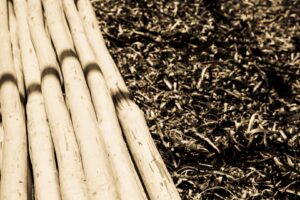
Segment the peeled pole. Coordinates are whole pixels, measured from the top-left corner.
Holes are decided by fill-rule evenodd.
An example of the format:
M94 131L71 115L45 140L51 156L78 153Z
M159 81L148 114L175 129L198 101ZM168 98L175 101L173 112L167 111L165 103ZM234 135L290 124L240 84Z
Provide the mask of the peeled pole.
M158 151L152 138L146 123L143 112L139 108L129 97L129 92L122 77L107 48L106 48L104 40L98 26L97 20L90 1L88 0L77 0L77 6L82 20L84 24L85 31L88 37L89 42L96 56L97 60L114 101L118 118L130 150L146 188L148 194L151 199L160 200L173 200L180 199L179 194L165 165Z
M0 200L20 199L18 200L27 199L27 144L26 133L25 118L17 85L11 46L10 41L10 34L8 28L8 18L7 1L2 0L0 3L0 42L1 46L0 51L0 99L4 132L2 163L1 179Z
M98 120L98 124L100 129L100 134L104 141L112 167L113 175L115 176L117 191L118 189L121 199L130 199L134 200L147 199L142 186L142 185L136 172L127 147L123 137L122 133L116 114L114 105L109 91L107 87L96 58L85 33L82 21L73 0L63 0L64 9L73 38L76 50L88 83L89 88Z
M77 142L76 140L72 123L67 107L65 103L63 93L61 87L61 82L59 72L59 66L57 62L55 52L52 46L51 42L46 33L43 17L41 1L39 0L28 0L29 14L29 24L32 41L34 46L40 67L41 73L41 88L44 99L45 106L55 150L59 174L59 179L61 195L62 199L72 200L75 199L88 199L88 195L87 188L83 171L81 159Z
M115 180L112 172L111 167L105 147L103 139L100 134L96 116L91 99L89 90L79 61L76 54L69 31L64 22L65 19L63 11L58 0L42 0L45 12L46 20L51 38L53 42L61 67L64 80L64 84L69 107L76 136L79 145L85 177L88 188L90 199L119 199L119 195L115 184Z
M60 199L60 193L54 151L52 140L45 110L43 97L41 91L41 79L39 65L31 39L27 19L28 12L26 0L14 1L14 8L16 15L18 29L23 31L18 31L19 45L20 45L26 89L27 97L26 109L27 121L28 136L30 155L33 170L35 186L35 194L37 199L47 199L56 200Z
M130 94L120 73L109 52L99 29L95 13L89 0L1 0L0 8L0 104L3 128L3 135L0 128L0 150L1 166L0 199L7 200L27 199L72 200L76 199L85 200L125 200L129 199L136 200L180 200L178 192L148 129L143 113L139 108L130 98ZM34 176L34 186L30 182L31 169ZM33 187L35 198L31 195ZM27 164L30 157L31 165Z

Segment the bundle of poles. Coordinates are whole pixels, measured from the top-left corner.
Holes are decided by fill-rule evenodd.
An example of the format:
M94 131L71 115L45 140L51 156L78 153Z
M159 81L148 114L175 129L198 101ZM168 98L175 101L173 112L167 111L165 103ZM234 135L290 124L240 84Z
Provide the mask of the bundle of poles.
M55 200L59 199L74 200L96 199L111 200L119 199L130 200L144 199L163 200L173 200L180 199L179 195L168 171L152 139L143 114L136 104L130 99L128 90L109 52L99 29L98 24L91 2L86 0L0 0L0 98L2 122L0 128L1 148L1 173L0 200L44 199Z

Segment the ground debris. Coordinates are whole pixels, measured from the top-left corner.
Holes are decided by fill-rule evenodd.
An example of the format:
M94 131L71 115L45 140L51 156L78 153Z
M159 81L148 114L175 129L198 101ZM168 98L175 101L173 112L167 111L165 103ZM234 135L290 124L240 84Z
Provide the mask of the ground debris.
M183 199L299 199L300 157L300 106L300 2L296 0L246 0L242 1L208 0L175 1L165 0L154 1L148 0L95 0L94 5L97 10L100 25L110 51L129 87L135 101L145 113L150 130Z

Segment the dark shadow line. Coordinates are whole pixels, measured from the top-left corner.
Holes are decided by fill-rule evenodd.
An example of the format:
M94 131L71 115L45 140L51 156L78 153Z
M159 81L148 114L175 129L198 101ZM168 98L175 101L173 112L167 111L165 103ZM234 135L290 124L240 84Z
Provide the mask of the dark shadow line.
M85 77L89 76L87 75L94 71L99 72L103 77L103 74L100 67L97 63L93 62L88 64L84 66L83 65L83 69Z
M10 82L14 84L17 88L18 90L18 86L16 77L11 73L5 73L1 75L0 80L0 87L6 82ZM20 99L22 104L24 104L26 102L26 98L25 95L23 95L19 92Z
M115 107L122 107L126 106L124 104L130 105L128 103L128 102L130 99L130 93L127 91L122 90L118 85L117 88L114 89L114 91L112 91L111 96L113 100ZM86 79L88 75L93 72L99 72L103 77L103 74L99 65L98 64L98 63L93 62L88 64L84 66L83 65L83 70L85 77Z
M42 80L47 76L52 76L56 77L60 82L59 71L53 66L48 66L44 68L41 72L41 80Z
M67 50L63 50L61 54L60 52L59 59L60 63L62 63L65 59L69 57L73 57L77 59L78 59L78 57L74 50L70 49L65 49Z
M5 82L11 82L15 85L17 86L17 81L14 75L10 73L5 73L1 75L0 79L0 83L1 87Z
M131 101L130 94L128 91L124 91L119 88L119 86L117 86L118 89L117 90L112 92L112 98L116 108L122 108L128 106L130 106L130 103L129 102Z
M123 107L129 105L130 95L131 94L127 91L123 91L119 86L116 86L116 87L112 93L111 95L115 105L115 107ZM101 73L102 75L102 72L98 64L94 62L93 62L91 63L90 63L85 66L83 66L83 70L85 77L86 78L88 74L94 71L97 71ZM70 49L65 49L67 50L63 50L61 54L59 56L59 60L61 64L66 58L71 57L75 58L79 60L74 50ZM54 74L54 72L57 77L58 73L57 70L54 71L55 68L51 68L47 69L46 67L45 71L42 72L42 79L44 78L45 74L50 74L48 73Z
M29 96L34 93L42 93L41 88L41 84L37 82L35 83L30 84L27 88L26 86L26 90L27 96Z
M130 102L132 102L129 91L127 89L126 91L121 89L118 85L117 88L112 94L112 98L115 106L115 108L119 108L121 109L127 106L130 106ZM122 131L122 135L124 140L132 162L135 170L138 176L138 178L142 186L146 196L147 196L147 199L150 199L149 192L150 191L147 191L145 184L142 177L141 173L138 169L138 167L128 143L124 133L124 126L123 128L121 124L120 125ZM119 118L118 121L120 122Z

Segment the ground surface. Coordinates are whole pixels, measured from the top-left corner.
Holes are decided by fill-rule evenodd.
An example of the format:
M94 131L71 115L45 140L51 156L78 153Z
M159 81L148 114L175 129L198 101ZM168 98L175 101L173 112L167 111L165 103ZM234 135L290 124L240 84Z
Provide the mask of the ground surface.
M97 10L100 24L110 51L129 87L133 98L145 113L151 132L178 189L183 199L293 199L300 198L300 175L300 10L300 0L204 0L200 1L194 0L96 0L94 4Z

